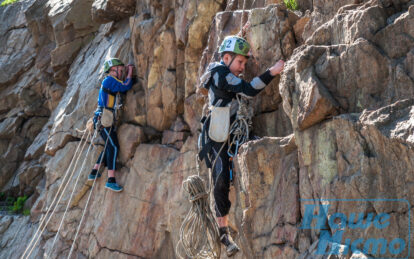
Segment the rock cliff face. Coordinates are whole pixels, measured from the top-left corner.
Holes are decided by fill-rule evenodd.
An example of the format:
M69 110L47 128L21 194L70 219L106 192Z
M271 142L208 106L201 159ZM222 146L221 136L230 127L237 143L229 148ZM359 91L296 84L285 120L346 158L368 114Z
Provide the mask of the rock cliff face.
M29 216L0 216L0 258L17 258L24 252L57 193L82 137L82 129L95 110L97 95L103 77L102 64L106 58L115 56L136 65L137 84L123 97L123 108L117 132L120 144L118 182L125 187L123 193L113 193L104 188L104 179L98 180L92 189L86 178L102 147L101 142L88 151L89 141L80 152L81 159L69 176L70 181L61 201L32 254L32 258L46 257L59 258L68 256L85 207L88 204L72 256L78 258L175 258L180 226L190 206L180 184L186 177L197 173L197 140L200 128L199 120L207 100L196 91L199 77L211 61L218 60L217 48L225 36L242 32L252 45L253 58L249 61L244 78L248 80L261 73L279 59L287 60L285 71L250 102L254 110L254 134L261 137L242 146L235 162L236 176L232 193L231 226L236 231L235 238L242 250L235 258L332 258L319 248L348 250L334 258L379 257L413 258L413 227L414 167L414 1L402 0L354 1L298 0L299 11L288 10L281 1L259 0L182 0L170 1L68 0L23 0L0 8L0 165L0 188L8 195L30 195L25 207L32 209ZM350 228L352 214L360 214L366 223L379 215L387 215L389 227ZM329 225L322 228L305 226L315 213L329 220ZM387 240L380 248L364 249L364 241L372 238ZM54 245L54 239L69 199L69 209ZM207 179L208 171L201 165L201 175ZM340 227L335 215L345 215ZM399 238L397 245L391 249L391 241ZM352 247L352 241L363 239Z

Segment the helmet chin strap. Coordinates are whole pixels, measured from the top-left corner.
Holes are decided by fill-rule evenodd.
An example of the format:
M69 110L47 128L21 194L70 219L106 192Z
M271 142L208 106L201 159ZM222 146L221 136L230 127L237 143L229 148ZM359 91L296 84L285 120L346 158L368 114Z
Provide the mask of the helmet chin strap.
M236 57L236 55L234 55L231 60L228 66L227 66L230 70L230 67Z

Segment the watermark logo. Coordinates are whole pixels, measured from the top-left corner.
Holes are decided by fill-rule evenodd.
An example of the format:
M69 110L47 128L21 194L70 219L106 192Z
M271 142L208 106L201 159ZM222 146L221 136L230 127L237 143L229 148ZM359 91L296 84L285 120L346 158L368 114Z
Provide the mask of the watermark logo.
M410 258L410 205L408 201L404 199L321 199L321 204L314 204L315 201L310 199L300 199L304 208L304 213L300 229L314 229L320 231L319 241L316 254L321 255L342 255L362 253L368 257L383 258ZM405 213L396 213L389 208L398 208ZM367 212L368 207L375 208L374 212ZM335 204L335 210L331 204Z

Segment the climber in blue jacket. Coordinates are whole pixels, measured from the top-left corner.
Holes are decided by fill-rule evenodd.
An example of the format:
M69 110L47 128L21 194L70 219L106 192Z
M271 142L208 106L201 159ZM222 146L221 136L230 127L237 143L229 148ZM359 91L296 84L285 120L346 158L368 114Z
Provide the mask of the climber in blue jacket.
M104 61L104 72L108 74L108 75L102 82L98 98L98 106L95 112L93 120L95 127L98 127L99 132L106 144L106 148L101 153L97 161L88 177L88 181L92 181L101 176L98 171L101 161L108 169L108 178L105 187L113 191L118 192L122 191L123 187L117 184L115 177L116 161L119 151L119 147L115 125L115 113L117 102L117 93L124 93L131 89L132 85L132 77L133 65L127 65L128 73L125 82L121 80L123 74L124 66L123 62L115 57Z

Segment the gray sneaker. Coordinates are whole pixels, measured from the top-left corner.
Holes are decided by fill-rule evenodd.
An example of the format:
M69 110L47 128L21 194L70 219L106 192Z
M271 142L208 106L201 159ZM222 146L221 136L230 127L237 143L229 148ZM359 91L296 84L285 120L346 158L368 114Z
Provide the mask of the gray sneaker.
M223 227L221 228L220 229L220 235L221 233L220 239L221 243L225 245L226 247L226 253L228 257L231 257L235 255L240 249L237 245L233 240L231 236L227 227Z

